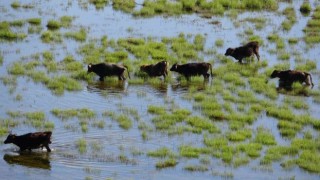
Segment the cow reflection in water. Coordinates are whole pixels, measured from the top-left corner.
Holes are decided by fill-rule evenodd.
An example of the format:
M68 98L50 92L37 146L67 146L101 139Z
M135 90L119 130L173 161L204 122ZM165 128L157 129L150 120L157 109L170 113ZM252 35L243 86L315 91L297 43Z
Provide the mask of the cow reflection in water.
M111 91L109 92L114 93L125 92L127 88L127 85L125 81L116 81L118 82L110 81L111 82L105 81L107 82L100 82L88 84L87 89L91 92L99 92L104 90Z
M19 152L19 154L5 154L3 157L3 158L8 164L13 165L20 165L25 166L29 168L35 168L51 170L50 157L50 153L46 153L30 152Z
M201 82L197 81L191 82L193 81L188 81L184 83L180 83L174 84L171 85L173 91L189 91L190 88L194 88L198 91L206 90L207 86L211 86L212 81L210 81L207 79L206 79Z

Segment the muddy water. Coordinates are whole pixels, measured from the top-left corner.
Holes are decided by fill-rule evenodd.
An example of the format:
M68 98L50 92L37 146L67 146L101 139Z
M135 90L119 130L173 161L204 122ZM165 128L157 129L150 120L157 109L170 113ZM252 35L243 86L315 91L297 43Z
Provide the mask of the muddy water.
M253 159L248 165L237 168L227 166L217 159L213 158L207 172L191 172L184 170L185 165L197 163L194 159L180 158L176 167L159 170L154 167L158 159L149 157L145 153L162 147L166 147L177 152L180 144L188 144L202 147L203 135L187 134L179 136L171 136L158 132L149 133L146 141L142 139L137 120L133 120L133 126L128 130L124 130L111 118L102 116L103 112L115 112L121 114L120 106L137 110L140 120L148 124L152 117L147 112L148 105L161 105L185 108L193 111L193 104L184 97L188 94L189 86L181 86L175 81L156 86L148 84L140 85L132 85L127 82L110 84L97 82L91 83L82 82L83 90L76 92L66 92L61 96L54 95L44 86L24 77L19 77L12 94L9 87L0 82L0 118L8 118L7 111L17 111L26 112L41 111L45 113L47 118L55 124L51 148L54 150L50 153L39 151L20 153L16 146L2 144L5 137L0 137L0 179L83 179L87 178L100 179L209 179L217 178L222 179L229 177L223 173L232 173L234 179L269 179L294 177L298 179L318 179L319 175L307 172L298 167L288 170L283 170L279 163L273 165L272 169L254 169L260 162ZM238 35L253 24L245 24L236 28L229 17L214 17L210 19L204 19L194 14L175 17L169 17L135 18L120 11L116 11L109 5L99 11L89 4L86 8L81 5L81 1L37 1L33 0L20 2L34 5L33 9L12 9L9 1L1 1L0 6L0 19L10 21L37 17L41 17L43 28L48 20L58 18L64 15L76 17L70 30L85 27L88 31L88 38L99 38L104 35L112 39L131 37L152 37L160 39L164 37L175 37L182 32L186 34L201 34L206 36L206 48L212 48L216 39L224 39L224 46L218 49L219 53L223 54L226 48L237 46L245 39ZM81 58L76 52L81 43L65 40L63 44L43 44L38 34L30 35L24 41L10 42L0 42L0 49L5 61L0 68L0 76L7 76L7 67L22 57L49 50L54 52L56 59L61 59L68 54ZM56 108L65 109L87 108L94 111L97 115L94 119L105 121L104 128L93 127L89 122L87 133L83 133L77 118L62 120L52 115L51 110ZM275 16L267 21L268 27L255 33L260 36L265 37L279 27L283 20L283 16L269 12L247 12L239 15L238 20L257 16L266 17ZM271 131L279 144L287 145L291 142L282 138L277 128L277 121L263 116L252 125L253 129L262 125ZM285 37L304 37L302 30L310 17L304 17L298 13L297 22L290 32L278 32ZM320 55L319 44L305 51L304 58L317 59ZM270 54L266 51L261 51L261 58L268 60L270 67L278 62L276 55ZM21 134L36 130L23 124L12 129L14 133ZM87 143L86 152L80 153L75 142L80 139L85 139ZM320 117L319 105L308 99L312 112L316 117ZM211 84L195 83L199 90ZM305 49L305 43L299 42L296 48ZM24 95L21 101L14 100L17 94ZM314 79L317 90L319 76L315 74ZM301 1L294 1L295 9L299 7ZM226 123L216 123L222 129L226 127ZM280 9L287 7L287 3L280 3ZM274 46L265 44L263 48L268 49ZM219 25L210 24L213 21L220 21ZM294 64L292 58L290 62ZM318 61L318 71L320 66Z

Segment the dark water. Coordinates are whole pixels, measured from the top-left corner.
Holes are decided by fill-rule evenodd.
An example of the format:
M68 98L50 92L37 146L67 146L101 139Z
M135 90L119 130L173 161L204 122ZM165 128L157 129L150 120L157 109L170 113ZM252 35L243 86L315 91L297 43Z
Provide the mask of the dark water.
M61 96L54 95L47 88L24 77L19 77L12 94L9 87L0 82L0 118L8 118L7 111L14 111L29 112L40 111L45 112L46 118L55 124L51 147L53 151L49 153L39 150L32 152L19 152L17 146L1 144L6 136L0 137L0 179L83 179L88 178L99 179L224 179L228 177L223 173L232 173L234 179L270 179L295 177L297 179L319 179L319 175L307 172L298 167L288 170L283 170L279 163L273 164L272 169L255 169L259 165L259 160L252 160L248 165L235 168L225 165L218 159L212 158L208 172L190 172L183 169L186 164L197 164L198 160L181 158L175 168L155 169L155 164L160 159L148 157L145 153L163 147L167 147L178 152L178 147L182 144L202 146L203 136L189 133L179 136L171 136L158 132L149 133L147 142L141 138L141 132L138 128L140 122L150 123L152 116L146 111L149 105L169 106L184 108L194 111L192 102L185 99L191 86L179 84L175 79L169 83L164 82L159 85L146 84L140 85L134 85L127 82L110 84L97 82L91 83L82 82L83 90L76 92L66 92ZM89 30L88 37L94 39L106 35L112 39L131 37L152 37L160 39L164 37L175 37L182 32L186 34L201 34L206 36L206 48L213 47L216 39L224 39L224 46L217 50L223 55L225 48L238 46L243 39L237 35L252 24L245 24L236 28L228 17L214 17L210 19L203 19L194 14L175 17L169 17L135 18L120 11L116 11L109 5L99 11L89 4L87 8L83 8L80 1L43 1L29 0L20 3L32 4L36 7L29 9L13 9L10 5L13 1L1 1L0 6L0 19L8 21L38 17L42 18L42 27L50 19L54 19L64 15L75 16L73 23L76 27L84 27ZM39 34L29 35L25 40L16 42L0 42L0 50L4 58L3 64L0 68L0 76L7 76L7 67L22 57L48 50L52 51L57 55L55 59L61 59L69 54L79 57L76 51L81 43L64 40L64 44L45 44L40 41ZM56 108L62 109L76 109L87 108L95 111L97 115L94 119L105 121L105 128L94 127L89 121L88 132L82 133L78 118L62 120L52 115L51 110ZM133 127L126 131L119 127L118 123L102 115L105 112L112 112L121 113L120 107L125 107L137 110L141 121L133 120ZM250 12L239 14L238 19L257 16L268 17L267 27L262 31L258 31L257 35L265 37L279 27L284 17L272 12ZM262 125L271 131L279 144L287 145L291 142L282 138L277 128L277 120L263 116L251 126L254 129ZM301 38L305 35L302 30L310 17L305 17L297 12L298 20L290 32L278 32L285 37L294 37ZM304 53L303 58L316 59L320 57L319 44ZM268 60L269 66L278 63L276 55L271 54L267 51L261 51L261 58ZM37 130L23 124L12 129L14 133L21 134ZM319 104L313 103L311 98L306 98L311 111L316 117L320 117ZM87 143L86 153L80 153L75 142L80 139L85 139ZM315 89L319 89L318 84L320 64L317 60L317 74L314 75ZM199 91L210 86L210 82L205 84L197 82L194 84ZM294 48L306 49L304 42L300 42ZM21 101L14 100L17 93L23 96ZM301 1L293 1L296 10L300 5ZM219 25L209 24L214 20L223 22ZM222 129L227 126L222 122L216 124ZM286 7L288 3L280 3L280 9ZM265 45L266 50L274 45ZM311 1L311 4L317 4L319 1ZM319 131L314 133L319 136Z

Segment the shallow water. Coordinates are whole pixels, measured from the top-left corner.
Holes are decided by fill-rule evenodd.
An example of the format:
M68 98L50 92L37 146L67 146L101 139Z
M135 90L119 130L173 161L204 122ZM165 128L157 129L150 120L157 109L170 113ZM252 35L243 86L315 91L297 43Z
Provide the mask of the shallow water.
M198 92L212 85L210 83L194 82L190 85L181 84L176 79L157 85L146 83L137 85L126 82L118 83L99 82L97 77L93 83L82 82L83 90L74 92L65 91L61 96L55 95L42 84L33 82L29 77L17 77L17 85L11 93L10 87L0 83L0 118L9 118L6 112L11 111L31 112L38 111L44 112L47 119L54 123L53 136L51 147L53 151L49 153L39 150L21 153L16 146L3 144L4 136L0 137L0 179L84 179L88 178L97 179L216 179L264 179L287 178L293 177L297 179L319 179L319 174L311 173L296 166L289 170L283 169L279 163L273 163L270 169L259 166L259 158L251 160L249 164L236 168L226 164L219 159L214 157L210 158L209 170L204 172L191 172L184 169L186 165L200 164L197 158L178 158L178 164L173 168L156 169L155 165L160 159L147 156L147 152L166 147L178 153L180 145L193 145L197 147L203 147L203 135L190 133L170 136L166 133L155 131L147 132L148 140L143 140L139 127L139 123L151 124L153 116L147 112L149 105L155 105L188 109L195 115L202 114L193 108L193 102L187 99L190 89L196 87ZM130 37L151 37L159 40L163 37L176 37L181 33L194 35L199 34L206 36L205 48L213 48L216 39L224 39L224 45L216 49L219 54L224 54L225 48L238 46L246 38L239 34L253 25L247 22L237 28L229 17L213 17L209 19L202 18L195 14L167 17L159 16L148 18L134 18L129 14L114 10L111 5L99 10L89 3L87 8L81 6L81 1L41 1L32 0L20 2L24 4L32 4L36 7L29 9L12 9L8 0L0 3L0 21L9 21L37 17L41 17L43 29L49 19L56 19L64 15L74 16L73 25L69 30L78 30L81 26L88 30L88 39L98 39L105 35L111 39L116 39ZM0 42L0 51L5 60L0 68L0 76L8 76L7 69L13 62L25 57L48 50L54 52L55 59L59 60L70 54L81 60L82 58L76 51L83 43L65 39L62 44L43 44L39 34L31 34L23 41ZM279 62L275 54L271 54L266 50L275 48L273 44L267 45L266 36L277 29L281 24L284 17L278 14L270 12L246 12L240 14L236 19L241 20L246 18L259 16L268 18L267 27L254 33L264 38L265 43L261 49L260 54L263 60L267 60L270 67ZM88 131L84 133L81 129L79 118L72 118L63 120L53 115L51 110L56 108L63 110L87 108L94 111L97 115L88 121ZM279 145L290 145L290 141L282 137L277 127L277 120L263 114L249 127L254 130L261 126L271 131ZM104 112L124 113L121 107L130 108L137 111L140 119L136 121L131 113L129 115L133 123L132 127L127 130L122 129L117 122L108 116L103 116ZM310 17L304 17L297 12L298 21L289 32L278 32L281 36L302 38L304 34L302 31ZM304 42L300 42L293 47L303 53L303 58L315 60L320 56L319 44L305 50L306 46ZM309 111L315 117L319 119L320 115L320 105L312 101L312 97L305 97L310 107ZM38 130L23 123L11 130L15 133L20 134ZM313 77L315 85L314 89L319 90L319 72L320 62L317 60L317 68ZM87 143L86 152L80 153L76 144L79 139L85 139ZM103 129L92 126L94 120L102 120L105 124ZM216 122L217 126L223 131L228 127L228 122ZM22 101L14 100L17 94L22 95ZM296 10L300 5L300 1L293 1ZM315 137L319 137L319 131L312 131ZM216 20L220 21L219 25L210 24ZM289 4L281 3L280 10ZM294 60L290 58L290 65L294 66ZM319 1L310 1L314 5ZM278 99L288 96L284 94ZM206 56L205 60L211 59ZM228 172L232 177L227 176Z

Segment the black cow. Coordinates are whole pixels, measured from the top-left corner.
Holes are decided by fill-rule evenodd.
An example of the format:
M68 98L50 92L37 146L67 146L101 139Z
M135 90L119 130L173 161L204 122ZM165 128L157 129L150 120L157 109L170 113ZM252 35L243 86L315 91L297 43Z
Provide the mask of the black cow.
M166 61L162 61L155 64L145 65L140 66L140 70L147 73L150 77L163 76L165 78L168 74L167 67L168 69L168 62Z
M251 55L255 54L259 62L260 57L259 52L259 43L256 41L252 41L246 44L246 45L235 48L228 48L225 53L225 56L231 56L238 60L239 60L240 63L242 63L242 59L248 57L253 56Z
M107 63L91 64L91 62L88 66L88 73L94 72L96 74L100 77L99 80L102 81L103 81L106 76L118 76L119 81L120 80L124 80L126 79L124 75L124 71L127 70L128 72L128 77L130 78L129 72L127 67L125 66L114 64Z
M174 71L179 73L185 76L188 81L191 75L192 76L203 75L205 79L208 78L209 78L210 74L209 75L208 71L210 68L211 76L212 78L212 66L210 63L202 62L200 63L190 63L179 65L176 63L171 67L170 71Z
M278 70L274 70L271 75L270 78L274 78L278 77L279 79L279 84L284 87L288 87L291 88L292 84L295 82L300 82L301 84L304 83L309 86L311 85L311 89L314 85L312 81L312 77L310 73L296 70L288 70L282 71Z
M4 142L4 144L7 144L12 143L16 145L20 148L20 151L23 151L27 149L30 151L33 149L41 148L45 147L49 153L52 150L49 148L49 144L51 144L51 138L52 132L48 131L46 132L40 132L30 133L19 136L10 133L7 138Z

